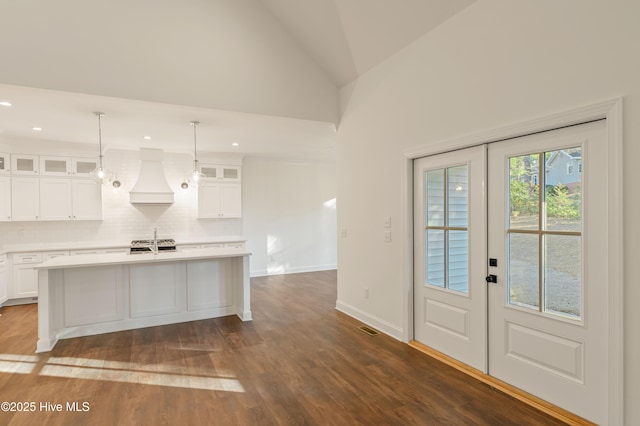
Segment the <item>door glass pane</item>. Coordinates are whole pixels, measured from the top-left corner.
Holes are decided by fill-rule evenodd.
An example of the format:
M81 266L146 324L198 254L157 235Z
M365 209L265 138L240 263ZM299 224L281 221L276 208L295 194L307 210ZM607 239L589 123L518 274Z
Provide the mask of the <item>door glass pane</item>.
M540 166L539 164L540 154L530 154L525 156L511 157L509 160L509 182L510 222L509 227L512 229L538 229L539 225L539 172Z
M232 168L224 168L223 171L223 178L226 179L237 179L238 177L238 169Z
M532 234L510 233L508 249L509 257L508 267L509 293L509 303L521 306L539 308L539 273L538 234Z
M468 227L468 180L467 175L469 167L465 166L452 167L447 169L447 192L448 209L447 226L452 227Z
M428 171L425 174L425 233L426 273L425 279L427 284L462 292L468 293L468 216L469 212L468 191L468 165Z
M215 178L217 177L216 168L214 167L202 166L200 171L208 178Z
M83 174L88 174L92 172L93 170L97 168L97 162L93 161L77 161L76 164L76 173Z
M45 171L48 172L62 173L66 173L67 169L67 161L65 160L47 160L49 159L45 160Z
M545 165L546 169L545 176L545 211L546 215L545 230L570 231L581 232L582 194L582 148L572 148L562 150L547 152L545 156Z
M6 170L5 162L5 158L4 156L0 155L0 170Z
M427 226L445 226L445 211L444 188L444 182L445 170L443 169L427 171L425 175L426 201L426 222Z
M581 236L553 235L546 235L544 239L545 267L544 275L545 289L545 311L569 316L577 319L581 317L582 267L581 256Z
M16 162L17 170L20 171L33 171L35 170L34 165L34 160L32 159L28 159L18 158Z
M468 293L468 238L467 231L454 231L452 230L447 232L448 240L447 249L448 255L447 270L448 288L452 290Z
M426 245L425 249L426 257L426 283L435 286L445 288L445 265L444 248L445 242L443 230L426 230Z

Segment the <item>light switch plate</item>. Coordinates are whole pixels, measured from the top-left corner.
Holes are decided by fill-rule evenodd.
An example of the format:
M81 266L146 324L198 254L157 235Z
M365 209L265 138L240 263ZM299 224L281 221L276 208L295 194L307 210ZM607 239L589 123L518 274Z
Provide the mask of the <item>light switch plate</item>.
M384 234L384 242L391 242L391 231L385 231Z
M384 228L391 228L391 218L392 217L388 216L384 218Z

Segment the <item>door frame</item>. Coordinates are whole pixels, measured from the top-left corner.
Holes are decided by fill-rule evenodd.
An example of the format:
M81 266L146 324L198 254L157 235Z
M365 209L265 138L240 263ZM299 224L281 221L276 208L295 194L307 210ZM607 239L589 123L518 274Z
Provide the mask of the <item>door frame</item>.
M402 245L403 319L403 332L402 339L406 344L414 338L413 257L413 163L415 159L479 145L520 137L526 135L601 119L606 119L608 166L608 249L609 342L609 385L608 390L609 424L622 424L624 413L624 363L623 330L624 318L623 305L624 266L623 255L624 251L623 226L623 98L620 97L588 105L546 115L501 127L416 147L404 151L402 162L402 226L404 238Z

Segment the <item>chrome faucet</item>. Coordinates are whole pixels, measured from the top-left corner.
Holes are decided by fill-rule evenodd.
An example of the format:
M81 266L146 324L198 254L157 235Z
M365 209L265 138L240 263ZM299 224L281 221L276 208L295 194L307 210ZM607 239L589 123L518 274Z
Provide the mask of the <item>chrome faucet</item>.
M153 254L158 254L158 245L157 232L157 228L154 228L154 233L153 244L151 248Z

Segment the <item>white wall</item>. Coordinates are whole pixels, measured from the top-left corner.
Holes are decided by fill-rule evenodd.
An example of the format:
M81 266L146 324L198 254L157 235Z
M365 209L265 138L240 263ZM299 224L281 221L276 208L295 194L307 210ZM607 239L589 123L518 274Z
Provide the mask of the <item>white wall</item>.
M336 181L335 164L314 162L297 162L251 157L245 157L243 164L243 218L245 235L248 239L248 248L253 254L251 258L251 272L252 276L330 269L335 269L337 261L336 222Z
M403 333L402 229L398 227L402 209L402 154L404 150L533 118L619 96L624 96L624 133L625 299L625 424L640 424L640 352L640 311L635 308L640 301L640 288L637 284L635 265L640 254L640 226L635 219L640 208L640 192L634 188L640 177L635 161L640 154L640 120L640 57L637 53L640 30L636 20L640 14L640 3L629 1L570 0L559 2L552 0L483 0L477 2L341 91L343 113L338 135L338 229L347 229L347 238L338 238L338 304L365 318L382 325L386 331L398 336ZM383 216L392 216L394 237L391 244L382 242ZM364 298L363 287L369 287L369 299Z

